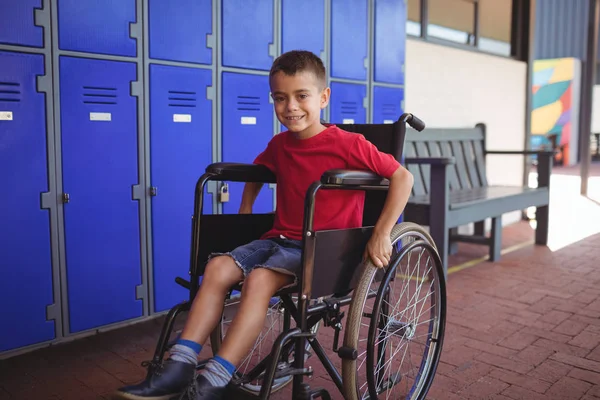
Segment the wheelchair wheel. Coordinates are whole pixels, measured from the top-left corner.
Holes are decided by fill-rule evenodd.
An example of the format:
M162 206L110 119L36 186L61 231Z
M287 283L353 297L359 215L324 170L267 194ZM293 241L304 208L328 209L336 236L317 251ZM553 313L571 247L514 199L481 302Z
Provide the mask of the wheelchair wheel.
M421 226L411 223L402 223L395 226L391 235L393 250L391 261L386 268L379 269L369 262L365 266L350 305L343 346L357 350L357 360L342 359L342 370L345 398L350 400L367 399L424 399L432 383L441 353L445 326L446 302L445 280L441 261L431 237Z
M274 297L269 306L263 329L249 353L240 363L236 371L238 378L247 375L266 357L270 354L274 343L282 331L290 329L291 315L285 308L283 303L278 297ZM226 301L222 317L220 322L212 333L210 337L213 354L217 354L219 350L230 323L237 312L240 300L239 293ZM241 385L239 389L252 395L258 396L261 390L264 371L254 379ZM294 376L288 375L273 379L271 393L277 392L292 382ZM287 354L283 354L283 359L279 362L278 369L282 370L292 366L294 357L292 346ZM307 342L305 359L310 356L310 346ZM316 333L320 324L313 326L312 331Z

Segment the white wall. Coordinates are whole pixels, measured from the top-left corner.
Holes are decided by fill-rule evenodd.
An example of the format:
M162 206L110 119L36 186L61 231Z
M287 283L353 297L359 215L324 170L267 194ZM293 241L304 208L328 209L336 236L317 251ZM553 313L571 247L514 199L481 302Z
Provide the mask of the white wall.
M591 129L592 133L600 132L600 85L595 85L593 88L593 101L592 114Z
M487 125L487 149L521 150L524 148L525 128L526 63L505 58L428 43L415 39L407 39L405 110L418 116L430 127L471 127L480 121ZM523 156L488 156L488 179L491 184L522 185L523 177ZM520 213L512 213L504 216L503 220L505 224L520 219Z

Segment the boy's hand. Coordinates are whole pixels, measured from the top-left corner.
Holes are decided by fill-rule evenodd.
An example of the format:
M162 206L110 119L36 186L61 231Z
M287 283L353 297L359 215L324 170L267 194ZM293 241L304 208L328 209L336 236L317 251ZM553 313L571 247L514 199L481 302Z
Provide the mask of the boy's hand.
M392 247L390 235L382 234L374 230L373 234L366 247L363 259L369 257L375 266L379 268L382 268L388 265L390 261L392 253Z

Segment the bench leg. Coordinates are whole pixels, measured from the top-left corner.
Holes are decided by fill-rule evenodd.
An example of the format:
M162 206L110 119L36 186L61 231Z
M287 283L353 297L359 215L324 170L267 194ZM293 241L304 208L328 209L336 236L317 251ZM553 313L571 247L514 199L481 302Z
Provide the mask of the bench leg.
M500 216L492 218L491 235L489 253L489 257L490 261L494 262L500 259L502 244L502 218L503 217Z
M449 234L449 255L457 254L458 250L458 242L452 240L452 236L458 234L458 228L451 228Z
M484 236L485 234L485 220L481 221L475 222L474 227L474 235L479 236Z
M435 243L442 262L443 267L444 271L444 275L447 276L448 261L449 239L449 229L447 229L442 221L432 221L430 224L430 233Z
M536 207L536 223L537 223L535 235L535 243L538 245L547 245L548 240L549 220L549 206Z

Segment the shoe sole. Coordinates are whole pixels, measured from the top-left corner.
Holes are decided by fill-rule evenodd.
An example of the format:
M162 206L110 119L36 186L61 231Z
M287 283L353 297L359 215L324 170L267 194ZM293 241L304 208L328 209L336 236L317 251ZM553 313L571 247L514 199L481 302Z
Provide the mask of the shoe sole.
M176 396L180 395L182 393L175 393L167 395L159 396L147 397L143 397L127 393L121 392L117 392L113 394L112 399L116 400L120 400L124 399L129 400L169 400Z

